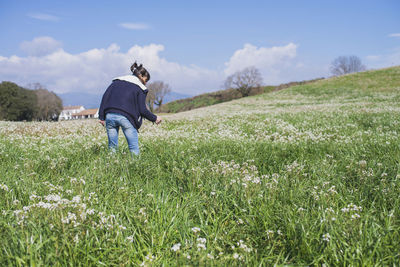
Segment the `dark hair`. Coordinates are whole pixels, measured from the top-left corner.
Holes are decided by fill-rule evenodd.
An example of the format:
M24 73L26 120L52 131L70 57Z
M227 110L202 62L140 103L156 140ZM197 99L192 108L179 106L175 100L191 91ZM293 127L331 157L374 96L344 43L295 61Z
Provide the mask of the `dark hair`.
M134 75L138 77L139 75L146 78L148 82L150 79L150 75L148 71L144 68L142 64L138 65L135 61L130 68L130 69Z

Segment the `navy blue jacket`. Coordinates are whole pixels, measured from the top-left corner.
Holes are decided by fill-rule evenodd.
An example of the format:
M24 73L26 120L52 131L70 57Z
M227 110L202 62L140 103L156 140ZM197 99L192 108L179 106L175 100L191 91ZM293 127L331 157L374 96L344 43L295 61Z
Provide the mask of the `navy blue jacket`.
M147 89L143 89L138 85L134 83L123 80L115 79L107 89L104 94L102 98L101 104L99 110L99 120L105 120L106 113L117 113L125 116L132 124L137 130L141 127L143 117L155 123L157 116L155 115L147 109L145 102L148 91Z

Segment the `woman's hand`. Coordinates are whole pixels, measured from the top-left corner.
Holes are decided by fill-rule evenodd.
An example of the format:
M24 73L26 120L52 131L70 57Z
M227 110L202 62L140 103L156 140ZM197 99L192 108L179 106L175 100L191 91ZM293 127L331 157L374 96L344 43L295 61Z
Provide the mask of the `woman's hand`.
M157 116L157 118L155 122L157 125L161 123L162 122L162 118L159 116Z
M103 120L99 120L99 123L102 124L103 127L105 125L105 121Z

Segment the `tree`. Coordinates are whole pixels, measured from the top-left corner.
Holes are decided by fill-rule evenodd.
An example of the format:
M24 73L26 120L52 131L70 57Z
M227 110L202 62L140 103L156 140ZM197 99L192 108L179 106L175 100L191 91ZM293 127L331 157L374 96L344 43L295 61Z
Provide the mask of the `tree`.
M155 111L154 110L154 105L155 97L154 92L150 87L147 95L146 98L146 103L151 112Z
M61 112L63 107L61 98L59 97L53 92L48 91L44 86L39 83L28 84L29 88L34 90L37 97L37 101L38 111L36 115L35 119L42 121L56 120Z
M341 56L336 58L331 64L331 70L332 74L337 76L346 74L351 73L358 72L366 70L366 69L365 65L363 65L360 58L356 56L352 55L354 56Z
M3 120L19 121L26 120L30 121L36 117L37 111L37 96L33 91L25 89L21 87L14 83L5 81L0 84L0 119Z
M253 88L257 88L261 86L262 82L262 78L260 73L258 69L254 67L248 67L240 71L238 71L228 77L227 78L224 84L225 89L229 89L232 88L236 89L241 93L243 97L249 96L250 93Z
M165 96L169 93L171 92L170 86L168 84L161 81L154 81L148 85L149 91L149 93L153 94L154 99L153 102L153 103L159 107L161 107L162 104Z

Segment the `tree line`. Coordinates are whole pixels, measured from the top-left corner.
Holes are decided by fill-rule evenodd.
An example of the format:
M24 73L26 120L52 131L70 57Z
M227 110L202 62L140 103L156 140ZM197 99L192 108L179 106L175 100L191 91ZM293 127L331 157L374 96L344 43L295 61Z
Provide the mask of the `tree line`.
M0 120L17 121L46 121L57 120L63 108L62 99L54 93L49 91L40 84L39 83L29 84L30 89L23 88L12 82L4 81L0 85Z

